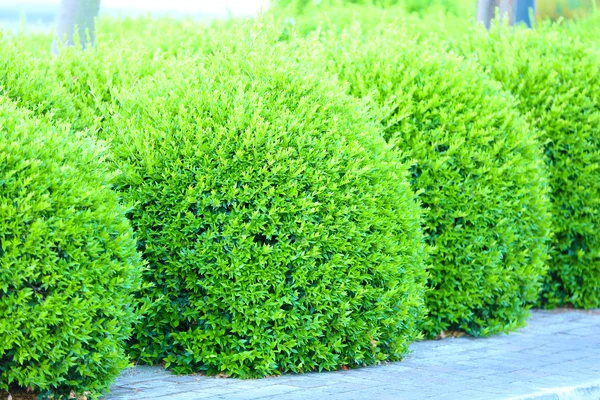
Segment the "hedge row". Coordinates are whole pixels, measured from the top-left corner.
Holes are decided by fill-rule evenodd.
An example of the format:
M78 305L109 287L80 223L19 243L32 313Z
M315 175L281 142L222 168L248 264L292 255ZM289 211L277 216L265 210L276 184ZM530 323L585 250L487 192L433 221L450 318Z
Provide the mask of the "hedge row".
M250 24L211 33L211 40L219 35L219 47L206 51L202 57L184 56L165 61L145 78L137 72L110 70L124 50L66 54L59 59L39 63L27 80L19 70L31 64L6 61L9 72L3 76L2 90L49 123L68 122L75 131L87 123L93 125L92 136L104 138L111 148L110 168L117 172L115 187L125 203L133 205L128 214L136 234L138 248L147 264L143 278L153 285L137 293L137 300L149 310L128 343L129 355L142 362L165 363L177 372L205 371L245 377L373 364L385 360L399 360L407 353L409 343L419 336L418 323L424 316L425 250L421 227L421 211L407 178L408 170L378 135L376 126L359 102L343 92L337 79L323 77L310 53L295 44L277 43L280 35ZM6 53L18 60L24 53L14 47ZM38 107L38 97L48 99L48 107ZM119 72L121 80L105 83Z
M43 185L39 192L21 193L30 202L38 196L51 208L30 208L19 223L22 234L0 243L0 271L10 284L8 243L41 234L26 257L41 256L36 269L20 259L15 262L34 276L47 269L57 276L43 289L58 291L83 326L89 326L93 344L83 331L60 331L65 319L38 320L47 341L72 359L40 380L34 374L49 370L34 346L16 358L17 339L0 343L0 358L21 375L0 374L0 390L19 385L64 396L70 391L97 396L125 364L124 352L143 363L164 363L177 373L200 372L248 377L365 365L404 358L411 340L456 329L480 336L513 329L524 324L529 308L540 301L546 306L569 304L584 307L598 307L598 113L597 48L576 40L573 47L559 42L562 31L576 38L582 28L547 27L529 34L456 29L450 38L442 37L445 28L438 26L427 35L409 32L393 19L407 14L399 8L387 16L370 4L361 15L362 26L354 26L349 12L344 23L310 34L317 27L274 23L268 18L247 22L225 21L205 27L185 20L104 20L97 50L82 52L65 49L57 59L40 52L48 38L0 38L0 87L3 115L0 154L10 160L0 177L3 186L14 176ZM69 268L54 243L57 227L77 211L90 222L59 230L77 258ZM0 192L0 226L8 226L19 205L8 200L17 194ZM105 279L65 292L59 282L71 282L70 272ZM54 172L64 191L43 184L40 176ZM22 165L37 165L38 159L48 160L46 169L22 174ZM106 142L108 158L95 161L97 139ZM10 289L0 288L0 301L17 308ZM410 16L421 31L437 19ZM44 235L34 230L36 220L51 232ZM0 314L0 329L13 321ZM1 146L16 142L21 153ZM136 321L137 309L146 311L143 319ZM27 294L39 285L24 283ZM79 299L76 289L86 291L85 301ZM31 343L43 343L31 332ZM581 63L565 63L574 57Z

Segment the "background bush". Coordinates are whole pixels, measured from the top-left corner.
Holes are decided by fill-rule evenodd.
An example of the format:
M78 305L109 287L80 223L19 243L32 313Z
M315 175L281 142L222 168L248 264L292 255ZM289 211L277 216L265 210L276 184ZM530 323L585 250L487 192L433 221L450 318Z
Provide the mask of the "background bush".
M271 2L271 7L276 10L285 10L296 14L300 14L333 6L338 8L358 6L373 6L382 9L389 9L400 8L410 13L417 13L422 15L428 13L439 11L449 14L468 14L474 16L475 8L471 1L467 0L275 0Z
M116 195L110 189L110 177L102 163L103 155L97 146L89 141L69 134L66 127L38 121L28 113L18 109L4 97L0 99L0 391L15 387L30 387L41 394L69 397L70 393L95 397L106 388L127 363L123 348L124 341L129 337L135 316L132 292L139 287L140 261L131 229Z
M122 91L117 96L120 108L105 131L112 139L112 149L122 171L118 185L126 200L136 204L130 216L139 238L139 247L150 267L144 278L156 285L142 294L152 306L131 344L132 354L143 362L155 363L163 361L177 373L198 372L223 373L245 377L363 365L401 358L418 333L417 322L422 318L425 270L419 207L406 179L406 167L399 163L358 103L339 90L337 82L318 70L308 54L317 49L276 42L280 34L259 23L212 31L220 41L212 53L196 58L182 58L165 68L169 72L138 83L136 92Z
M462 49L467 54L472 54L486 69L492 77L513 93L519 102L519 106L540 131L550 176L553 223L553 243L549 275L545 283L541 304L550 307L570 304L577 307L590 308L600 307L600 107L600 77L599 73L600 52L585 39L580 40L574 35L567 36L557 25L550 25L532 32L518 30L508 32L497 29L488 36L472 35L471 40L462 42Z
M4 56L0 60L0 94L12 99L18 106L31 110L40 117L50 117L55 120L69 123L73 131L85 130L95 134L103 127L103 121L114 107L112 92L118 88L133 88L137 80L152 74L163 65L162 60L174 56L161 51L160 45L153 45L151 41L145 43L137 36L132 34L133 29L138 29L143 35L147 20L141 19L134 23L129 20L109 20L105 22L107 30L99 39L103 45L91 52L83 52L72 49L64 49L59 57L52 57L34 36L28 40L20 36L7 36L4 40L0 40L0 50ZM52 42L50 35L46 43ZM158 21L155 26L161 27Z
M569 34L574 36L576 41L582 41L588 46L599 48L599 44L597 40L600 34L600 10L592 13L587 17L579 20L563 22L565 31ZM553 29L557 29L556 25Z
M404 161L411 164L412 184L426 208L425 229L427 242L434 248L427 300L430 316L423 329L432 337L444 330L459 329L475 335L483 335L515 328L524 323L530 303L536 300L546 265L549 223L546 174L535 132L520 116L514 106L514 99L488 78L476 64L441 51L439 45L425 42L419 44L395 26L383 25L365 34L357 26L340 35L328 34L324 45L329 51L330 67L349 83L349 92L357 96L371 99L385 139L400 151Z
M363 30L367 31L376 27L383 23L395 24L401 26L413 36L437 34L441 37L446 37L465 34L472 24L474 17L474 10L471 3L468 8L453 2L456 8L442 6L443 2L433 1L429 3L421 1L415 2L412 8L408 2L401 1L389 6L382 7L380 3L368 1L347 2L339 1L325 1L299 7L295 6L277 6L270 10L270 14L280 21L287 28L284 32L284 38L288 36L290 30L301 36L305 36L316 30L325 31L333 30L339 32L355 23L360 24Z

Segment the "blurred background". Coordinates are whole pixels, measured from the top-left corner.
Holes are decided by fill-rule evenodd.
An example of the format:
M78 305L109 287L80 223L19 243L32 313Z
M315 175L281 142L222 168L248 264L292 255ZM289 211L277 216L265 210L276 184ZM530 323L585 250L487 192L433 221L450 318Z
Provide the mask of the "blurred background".
M132 15L141 14L185 16L208 20L218 18L226 18L230 16L249 16L257 14L262 9L266 9L269 0L167 0L101 0L101 15ZM52 29L60 6L60 0L0 0L0 27L7 27L11 30L18 30L22 29L44 31Z
M372 0L101 0L101 9L100 16L133 16L140 15L188 17L206 21L223 18L252 16L274 4L284 8L288 6L294 8L300 5L324 5L332 3L362 4ZM35 31L50 32L54 27L61 0L0 0L0 27L12 31ZM536 14L537 19L549 18L554 20L578 18L587 15L594 8L600 8L600 0L535 0ZM373 4L397 4L409 12L419 13L433 6L446 12L474 18L478 0L373 0ZM493 0L498 6L503 1L510 3L516 0Z

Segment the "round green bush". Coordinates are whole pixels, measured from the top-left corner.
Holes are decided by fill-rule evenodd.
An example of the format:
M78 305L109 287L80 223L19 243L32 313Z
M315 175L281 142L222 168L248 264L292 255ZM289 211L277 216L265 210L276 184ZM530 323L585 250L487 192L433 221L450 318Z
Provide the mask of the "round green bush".
M139 287L141 264L130 224L110 187L109 176L101 162L103 155L94 143L69 134L67 127L54 127L36 120L0 95L0 391L28 387L43 395L53 395L57 398L70 398L70 393L95 397L106 388L128 362L124 352L124 343L131 333L131 325L136 315L131 292Z
M553 237L549 274L545 283L540 303L546 307L569 305L585 308L600 308L600 107L600 76L597 72L600 61L600 51L585 38L580 39L574 34L565 41L565 33L560 26L547 25L542 29L531 32L522 31L508 32L496 30L488 37L473 35L471 41L462 43L466 53L474 55L490 74L519 100L519 106L540 131L550 175Z
M111 149L122 173L117 184L125 199L135 205L130 214L148 269L144 278L155 286L141 293L150 308L131 343L131 355L145 363L163 362L177 373L199 372L248 377L372 364L384 360L398 360L407 353L409 343L418 336L417 321L422 318L425 275L420 208L407 180L407 168L399 162L358 103L339 89L338 83L310 63L310 44L303 48L277 42L278 33L260 23L214 32L220 43L211 54L196 58L183 57L164 68L170 72L139 82L135 92L123 91L117 96L121 109L115 114L105 132L112 138Z
M393 26L384 25L365 34L357 25L339 36L333 35L325 38L325 47L329 50L330 68L348 83L351 94L371 100L385 139L399 151L406 162L411 162L412 185L426 208L424 236L433 249L427 300L430 316L422 327L429 336L434 336L445 330L461 330L474 335L483 335L512 329L524 323L530 303L537 298L546 261L549 224L546 174L536 135L515 109L513 98L487 77L476 64L437 49L435 43L418 43Z

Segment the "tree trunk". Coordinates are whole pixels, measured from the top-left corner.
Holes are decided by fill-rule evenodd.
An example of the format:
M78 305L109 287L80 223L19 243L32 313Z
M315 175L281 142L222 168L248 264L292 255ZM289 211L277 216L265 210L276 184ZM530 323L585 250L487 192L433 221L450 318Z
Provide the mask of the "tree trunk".
M477 7L477 21L484 24L486 28L490 28L492 20L494 16L496 3L495 0L478 0Z
M57 20L56 35L52 45L52 54L57 55L59 51L59 43L68 46L75 46L76 30L78 35L81 47L85 49L88 45L95 46L95 19L98 15L100 7L100 0L61 0L60 9Z
M530 16L530 12L535 13L535 0L513 0L516 2L514 6L514 23L516 24L521 23L525 23L530 29L532 26L532 22Z
M514 4L513 4L513 0L501 0L498 2L499 12L499 17L501 25L505 25L507 23L504 21L508 20L508 25L513 25L513 12L512 12ZM514 0L515 2L519 0Z
M491 25L491 22L495 15L495 8L498 7L499 11L499 16L501 24L506 24L506 20L508 21L508 25L514 25L520 23L525 23L528 27L532 28L532 22L530 16L530 12L535 12L535 0L478 0L477 9L477 18L478 22L482 23L489 29Z

